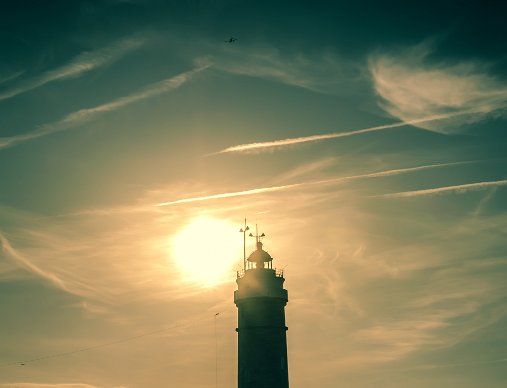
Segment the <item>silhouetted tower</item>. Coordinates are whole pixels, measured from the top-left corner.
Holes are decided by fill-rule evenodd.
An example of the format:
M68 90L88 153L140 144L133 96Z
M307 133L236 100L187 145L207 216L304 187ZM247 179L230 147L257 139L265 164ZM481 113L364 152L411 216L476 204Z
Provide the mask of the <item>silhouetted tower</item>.
M283 287L284 279L282 270L273 269L271 256L262 249L262 243L259 239L263 236L256 235L256 250L249 255L244 269L237 274L237 281L238 289L234 294L234 301L238 309L238 365L238 388L289 388L287 352L285 313L284 308L288 301L288 293Z

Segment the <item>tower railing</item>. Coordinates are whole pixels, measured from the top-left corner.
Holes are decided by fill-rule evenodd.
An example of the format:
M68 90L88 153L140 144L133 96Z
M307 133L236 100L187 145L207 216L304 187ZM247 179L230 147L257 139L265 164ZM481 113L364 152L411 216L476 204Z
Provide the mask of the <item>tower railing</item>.
M283 278L284 276L284 270L282 269L272 268L274 269L268 268L264 268L266 269L270 269L274 271L275 272L275 276L278 277ZM246 272L253 269L248 269L246 270L242 269L237 271L237 277L238 279L244 277Z

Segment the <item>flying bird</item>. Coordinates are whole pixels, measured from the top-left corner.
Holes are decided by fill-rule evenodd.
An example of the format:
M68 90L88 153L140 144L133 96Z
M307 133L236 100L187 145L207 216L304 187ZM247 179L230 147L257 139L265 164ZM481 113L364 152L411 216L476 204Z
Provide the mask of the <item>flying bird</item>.
M236 38L231 36L229 39L224 41L226 43L233 43L239 39Z

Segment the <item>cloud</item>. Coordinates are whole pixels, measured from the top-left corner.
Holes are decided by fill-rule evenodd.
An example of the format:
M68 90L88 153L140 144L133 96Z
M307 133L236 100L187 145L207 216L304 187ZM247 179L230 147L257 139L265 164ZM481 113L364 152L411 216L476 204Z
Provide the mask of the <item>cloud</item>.
M505 258L492 256L503 248L504 236L500 233L491 233L492 230L502 230L505 226L505 218L502 214L489 217L471 218L466 214L445 223L440 218L435 222L422 221L431 234L410 235L409 241L397 234L387 231L381 236L362 233L369 250L363 255L356 256L351 249L342 249L342 253L325 272L340 286L336 303L343 303L343 299L352 295L354 304L359 306L362 315L351 314L345 309L340 309L336 318L348 323L346 331L335 335L340 338L326 356L321 354L323 368L328 371L356 369L363 370L365 365L382 364L405 360L415 352L419 361L432 363L435 359L435 352L445 351L453 352L454 347L475 332L501 321L507 311L503 302L505 295ZM407 220L395 212L391 214L393 223L402 223L405 230L411 229L417 223L417 230L421 233L420 220ZM380 229L392 224L370 213L367 221L372 224L381 224ZM328 295L320 290L314 290L322 302ZM341 247L344 242L358 240L349 236L336 244ZM388 236L393 238L394 245L385 244ZM352 217L348 223L350 228L355 229ZM381 247L374 241L375 237L380 237ZM330 308L323 316L331 313ZM323 240L320 247L326 247ZM498 359L503 358L500 351Z
M381 106L392 116L402 121L396 123L349 131L235 145L209 155L226 153L267 151L303 143L320 141L357 135L410 125L443 133L449 133L459 130L460 125L480 121L492 115L503 115L502 110L507 107L507 85L484 72L485 66L478 63L467 63L456 65L433 65L425 64L425 59L431 51L425 46L420 46L397 55L371 55L368 66L376 93L382 98ZM251 53L252 61L250 65L230 58L212 59L213 67L232 73L276 80L280 82L322 92L319 79L309 74L319 73L315 70L313 61L301 58L293 63L286 63L275 49ZM339 61L335 60L329 68L338 72L332 79L341 79Z
M437 168L444 167L462 165L477 163L479 161L475 161L462 161L445 163L426 165L405 168L395 169L377 172L366 174L350 177L348 179L356 178L371 177L378 177L398 175L404 173L420 171Z
M50 82L77 77L98 68L112 63L118 60L129 52L142 46L144 42L141 38L128 38L104 48L93 51L85 52L80 54L67 64L30 79L24 81L15 86L0 93L0 101L7 99L42 86Z
M79 125L90 121L104 114L120 109L137 102L169 92L177 89L185 83L192 79L195 74L207 68L205 67L199 67L191 70L163 80L150 85L144 89L137 93L125 96L104 104L91 108L85 108L69 114L59 121L52 123L43 125L36 130L28 133L9 137L0 138L0 149L10 147L22 142L31 140L73 128Z
M289 264L286 272L293 305L287 312L289 325L298 339L289 349L294 365L302 365L309 356L315 356L322 373L346 373L353 366L360 370L367 366L387 368L386 363L424 355L426 351L448 348L497 319L500 314L491 306L504 297L505 260L486 261L487 248L503 246L503 237L478 228L487 226L499 231L505 228L505 217L474 219L467 223L466 234L462 228L464 218L451 222L427 223L428 212L417 217L406 217L407 208L389 215L371 216L371 212L379 212L379 206L357 209L363 202L355 203L341 194L338 200L315 204L313 193L296 197L287 191L284 197L271 196L255 201L242 201L241 213L236 205L207 203L201 208L234 218L241 214L250 214L266 204L274 210L272 214L263 215L260 220L268 229L267 249L274 256L279 267ZM163 213L103 216L92 218L57 220L58 228L48 218L36 223L27 218L17 230L8 231L14 246L44 269L62 275L70 286L86 291L86 295L102 301L102 294L112 294L125 305L125 320L136 322L135 335L143 326L152 331L153 323L169 319L183 307L201 310L221 300L229 306L233 283L201 295L189 302L187 290L174 289L177 267L168 260L164 243L193 213L184 206L176 206ZM151 304L154 311L163 311L166 315L157 320L152 317L157 313L141 314L137 309ZM182 341L196 344L195 331L181 334ZM425 228L417 228L419 235L409 234L413 223L426 223ZM398 168L363 175L397 174ZM409 235L398 234L392 225L400 225ZM173 298L184 293L186 298L180 304ZM310 328L303 323L310 318L317 326ZM138 324L138 315L146 317L148 323ZM324 333L318 336L302 335L306 331ZM153 341L155 348L170 341ZM181 192L173 183L169 189ZM211 331L206 331L205 341L210 338ZM311 251L321 251L320 256L312 255ZM431 229L434 235L428 236L426 231ZM430 166L414 166L422 170ZM329 214L333 214L333 222L329 222ZM383 241L381 247L373 241Z
M354 335L359 343L366 343L372 345L379 350L371 350L370 355L364 356L356 356L363 361L376 362L389 362L403 357L424 347L433 346L441 347L450 346L469 334L493 322L499 318L481 320L479 324L475 322L469 327L461 329L456 328L454 333L442 335L443 331L448 328L453 320L477 314L479 307L476 303L466 303L466 297L471 295L465 294L454 302L454 306L444 309L440 308L435 304L422 311L413 311L414 319L410 318L400 319L371 326L366 329L358 330ZM472 295L473 299L481 298L481 294ZM483 299L488 299L482 296Z
M218 51L213 41L213 49L214 55L198 58L196 63L212 63L214 69L237 75L259 78L297 87L319 93L330 94L343 94L347 89L346 84L352 82L357 83L361 78L361 73L357 65L338 56L332 52L328 52L315 57L311 57L300 54L284 54L280 50L270 47L258 47L248 46L245 41L240 45L224 45L223 49Z
M0 206L0 218L5 219L0 236L0 255L19 270L40 279L65 292L108 307L128 295L129 300L169 300L186 296L201 288L196 284L188 284L181 278L176 276L170 246L170 236L174 234L181 225L174 220L188 220L177 211L170 214L159 212L151 205L151 211L130 213L126 218L125 213L85 214L75 217L45 217Z
M24 73L23 71L18 71L5 76L1 76L0 79L0 84L2 84L10 81L18 77Z
M416 197L434 195L451 192L460 193L464 193L466 192L480 190L507 185L507 180L500 180L496 181L488 181L457 185L440 187L427 189L409 191L385 194L376 196L373 197L384 198L397 198Z
M335 165L337 161L335 157L328 157L321 159L303 164L288 172L279 177L280 180L289 180L300 177L305 176L313 176L320 171Z
M441 120L445 120L459 116L470 115L472 112L454 112L452 113L440 114L412 120L377 126L356 130L344 132L337 132L328 134L314 135L302 137L271 141L251 143L232 146L224 149L215 153L208 154L207 156L225 153L229 153L259 151L263 151L305 143L352 136L373 132L382 131L388 129L403 127L408 125L417 126Z
M173 205L194 202L211 200L215 199L219 199L242 196L252 195L259 194L276 191L285 190L291 188L297 187L306 184L304 183L295 184L278 186L267 187L233 192L223 193L205 196L185 198L177 200L159 203L154 206L159 207Z
M479 121L494 114L503 115L503 111L507 106L507 85L502 81L488 74L485 65L477 62L470 62L451 65L443 63L430 63L428 57L432 50L426 45L422 45L394 54L376 54L371 56L369 60L369 68L375 91L382 100L380 106L392 116L406 122L412 121L430 115L444 115L462 112L461 116L450 116L449 120L414 123L417 127L444 133L450 133L459 131L462 125Z
M314 185L329 184L334 184L356 179L392 176L407 173L449 166L475 163L475 161L464 161L460 162L455 162L429 165L425 165L412 167L387 170L371 173L349 176L333 178L323 180L303 182L285 185L274 186L252 189L241 191L229 192L204 196L184 198L177 200L158 203L154 206L159 207L180 204L203 201L228 198L242 196L254 195L271 192L286 190Z
M15 262L15 263L24 268L33 274L41 277L45 279L50 281L55 286L62 289L67 290L66 286L60 278L53 273L45 271L40 268L24 257L15 250L12 246L8 239L0 232L0 246L5 255Z
M383 177L448 166L456 163L425 165L335 178L221 193L212 195L188 197L172 201L156 202L154 196L159 200L162 195L167 196L167 191L151 193L134 205L96 211L78 212L71 217L45 217L0 207L0 215L6 220L0 237L1 249L10 263L66 292L103 303L109 303L118 299L126 292L134 292L144 298L167 298L169 293L174 297L181 294L188 295L192 290L178 281L168 284L166 279L173 279L171 266L167 261L169 256L168 237L178 229L177 220L185 220L203 210L182 206L166 211L161 210L166 206L261 194L307 188L318 185L333 185L356 179ZM218 212L224 218L233 217L239 210L238 206L251 206L243 204L233 204L233 210L228 210L222 204L218 209L207 204L205 212ZM264 210L262 198L255 202L251 211L242 214L252 213ZM265 198L271 207L276 198ZM175 190L174 183L168 190Z
M478 217L483 211L488 204L495 195L498 190L499 186L495 186L490 190L488 190L482 199L481 199L472 213L473 216Z

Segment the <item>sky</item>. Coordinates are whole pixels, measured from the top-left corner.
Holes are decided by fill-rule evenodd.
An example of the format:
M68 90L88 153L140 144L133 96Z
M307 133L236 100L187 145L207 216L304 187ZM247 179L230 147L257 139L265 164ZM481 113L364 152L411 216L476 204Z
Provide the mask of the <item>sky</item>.
M355 2L90 0L36 2L3 0L0 21L0 388L189 388L236 387L237 370L236 308L233 302L236 273L242 267L244 218L251 230L265 233L264 247L274 258L274 267L284 269L289 300L286 310L290 384L294 387L416 387L504 387L507 383L507 132L507 50L505 8L494 2ZM246 237L247 255L256 242Z

